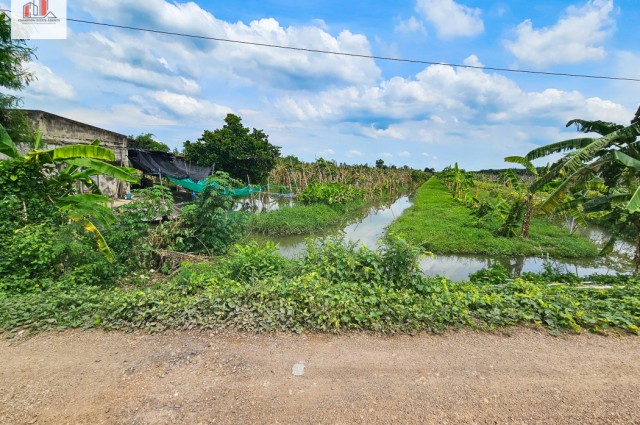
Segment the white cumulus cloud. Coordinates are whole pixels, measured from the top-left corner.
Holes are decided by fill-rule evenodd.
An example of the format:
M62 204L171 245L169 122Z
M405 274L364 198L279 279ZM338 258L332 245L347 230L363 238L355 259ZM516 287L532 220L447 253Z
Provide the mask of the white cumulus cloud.
M25 64L26 69L34 74L35 78L29 85L25 92L26 96L54 98L62 100L74 100L76 97L75 89L62 78L54 73L50 68L38 62L29 62Z
M197 85L191 91L179 90L180 76L189 82L213 74L237 84L278 86L284 88L313 89L319 85L335 86L372 83L380 77L380 70L373 59L354 58L233 43L175 37L114 30L104 35L80 36L71 51L78 65L105 76L160 88L162 84L171 84L168 89L192 94L197 92ZM328 33L325 22L317 21L307 25L284 27L274 18L259 19L249 22L229 22L216 17L193 2L170 2L163 0L150 0L133 2L126 0L78 0L82 8L97 19L108 16L119 24L156 28L161 30L264 44L370 55L373 51L366 36L343 30L336 35Z
M224 118L228 113L232 113L231 109L225 106L213 103L206 100L201 100L188 96L167 91L158 91L151 93L151 98L160 105L174 114L179 116L206 119L217 119Z
M405 20L400 20L394 28L394 31L400 33L427 33L422 23L416 17L412 16Z
M549 88L539 91L525 91L514 81L502 75L481 70L431 64L412 78L394 77L375 86L327 90L311 96L291 94L275 105L283 114L291 119L336 122L345 121L361 123L363 134L376 138L402 138L419 136L426 141L434 140L432 132L447 123L449 127L458 127L465 124L490 122L501 123L525 122L533 117L563 123L573 118L602 119L618 122L629 121L629 111L623 106L612 101L595 97L588 97L579 92ZM428 125L414 133L397 124L407 121L427 121ZM474 62L478 58L470 57Z
M100 127L110 129L117 131L121 128L135 128L139 129L142 124L147 127L158 126L174 126L178 123L174 120L159 117L155 114L150 114L142 110L137 105L121 104L117 104L105 109L73 109L59 111L62 116L72 117L76 120Z
M433 24L439 37L442 38L450 38L464 36L474 36L480 34L484 29L484 24L481 15L481 10L477 8L471 8L452 0L417 0L416 9L427 20Z
M603 59L607 54L602 44L612 32L614 26L614 22L610 15L613 10L613 0L590 0L581 7L570 6L563 17L559 19L557 23L551 26L535 29L531 20L526 20L517 26L515 40L505 41L505 46L519 60L525 63L541 67L560 64L573 63L578 63L589 60L596 60Z

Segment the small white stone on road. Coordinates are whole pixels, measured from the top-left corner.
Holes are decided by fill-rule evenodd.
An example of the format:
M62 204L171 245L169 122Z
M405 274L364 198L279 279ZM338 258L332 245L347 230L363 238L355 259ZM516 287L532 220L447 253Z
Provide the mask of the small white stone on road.
M293 365L292 372L294 376L302 376L304 375L304 371L305 365L304 361L301 361Z

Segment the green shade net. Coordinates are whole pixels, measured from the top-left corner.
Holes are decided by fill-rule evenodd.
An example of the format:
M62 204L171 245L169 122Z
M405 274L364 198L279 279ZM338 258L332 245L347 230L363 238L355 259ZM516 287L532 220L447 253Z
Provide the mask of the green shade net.
M256 186L254 187L248 186L241 188L228 188L218 187L219 192L233 197L245 196L263 191L264 186ZM189 178L185 179L177 179L170 177L168 177L169 180L193 192L201 193L203 191L206 181L195 182ZM215 183L212 183L213 186L219 186Z

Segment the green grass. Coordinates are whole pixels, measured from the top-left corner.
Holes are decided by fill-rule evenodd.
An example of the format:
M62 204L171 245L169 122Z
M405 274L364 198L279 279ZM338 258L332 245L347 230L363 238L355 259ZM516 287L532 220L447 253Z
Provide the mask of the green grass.
M520 237L510 238L494 236L501 223L497 220L489 221L479 224L471 209L454 200L442 182L436 178L432 178L418 189L414 197L414 205L405 211L403 215L390 226L390 230L403 234L408 241L435 253L446 254L480 254L521 256L544 255L548 254L553 257L580 258L597 256L598 251L595 245L585 238L575 235L570 235L566 229L541 217L533 217L529 241Z
M251 230L256 233L271 235L288 235L311 234L340 223L342 216L337 210L327 205L321 204L304 205L289 207L284 207L276 210L254 215L251 221Z
M366 209L366 203L358 201L349 203L330 206L322 203L317 203L309 205L298 205L291 207L286 207L252 216L250 228L252 232L261 234L278 236L291 235L311 235L330 228L344 224Z

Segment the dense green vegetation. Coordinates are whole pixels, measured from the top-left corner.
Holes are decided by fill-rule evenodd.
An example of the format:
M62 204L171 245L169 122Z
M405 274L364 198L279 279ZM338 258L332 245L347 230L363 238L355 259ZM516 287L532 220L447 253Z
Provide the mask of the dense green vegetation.
M185 141L183 153L186 159L194 164L206 167L210 167L227 172L233 178L252 184L261 184L266 182L269 172L273 169L280 154L280 147L271 144L268 139L268 135L261 130L255 129L251 130L243 125L240 117L233 114L228 114L225 119L225 125L221 128L213 131L205 130L201 138L194 142Z
M479 219L472 209L452 197L449 191L440 179L434 177L418 189L414 197L414 204L391 226L391 230L406 235L407 240L435 253L456 253L467 254L478 253L496 255L509 255L518 256L547 254L558 257L582 257L595 256L598 252L595 246L587 240L570 234L567 230L540 217L533 217L530 239L501 237L496 235L503 223L498 217L490 216Z
M290 189L291 192L302 195L302 200L313 201L317 200L329 204L356 197L370 202L397 195L419 185L432 174L407 167L398 168L394 167L371 167L366 164L356 165L338 164L334 161L328 161L322 158L310 163L303 162L293 156L289 156L279 159L269 176L270 182Z
M254 215L251 219L251 228L253 232L270 235L306 235L316 233L328 228L344 223L348 218L346 208L339 208L333 207L323 204L314 204L312 205L301 205L289 207L283 207L276 210ZM359 209L356 204L355 208Z
M154 135L150 133L144 133L136 136L130 135L128 138L128 147L130 148L146 150L152 151L169 152L170 150L169 146L163 143L159 142L154 139Z
M635 273L640 272L640 148L638 138L640 134L640 107L628 126L609 122L574 119L568 122L567 126L575 125L581 133L597 133L601 137L582 137L554 143L534 149L526 155L525 160L532 160L560 152L567 152L563 157L547 167L544 172L532 185L536 190L546 185L555 184L554 189L540 205L540 209L547 213L563 212L571 216L605 225L611 232L611 238L603 252L611 248L617 238L635 236Z
M454 166L419 188L414 206L393 226L409 239L388 232L376 251L337 239L310 240L304 255L293 260L282 257L273 243L236 244L249 230L272 234L311 233L344 220L350 213L386 197L393 197L422 183L431 173L385 165L380 159L375 166L338 164L322 159L307 164L291 156L279 159L280 151L261 130L244 128L239 117L229 114L222 129L204 133L196 143L185 142L185 155L194 162L220 170L208 179L201 195L178 211L168 188L160 186L135 191L133 201L113 210L107 207L108 199L101 195L93 176L104 175L131 182L136 181L134 170L113 165L114 153L96 143L43 150L20 116L0 117L10 128L0 127L0 151L11 159L0 162L0 304L0 331L77 328L132 329L158 330L193 326L258 330L416 332L465 327L488 329L511 325L544 326L553 332L618 329L638 334L640 323L640 280L629 276L592 276L586 284L573 275L528 274L512 279L498 266L476 273L466 283L422 276L418 263L425 251L522 255L595 256L595 246L534 215L542 191L554 190L539 209L552 208L563 195L568 195L572 214L593 214L593 201L618 229L638 228L638 128L580 122L582 128L600 128L603 139L570 141L511 160L528 168L530 176L511 174L504 185L478 184L473 174ZM229 174L238 178L294 192L300 205L260 215L238 211L225 188L239 184ZM22 43L8 39L8 20L3 14L0 24L0 86L18 91L33 77L21 66L33 53ZM529 163L530 159L569 148L580 149L549 169L537 170ZM132 139L132 146L168 150L148 133ZM35 150L21 156L14 142L25 139ZM17 98L0 96L0 109L15 104ZM589 190L581 192L574 183L587 181ZM581 179L590 173L603 181Z
M416 262L420 252L392 234L376 251L345 244L338 240L310 242L303 258L295 260L282 258L272 244L239 246L230 254L213 263L185 264L176 276L160 281L155 280L146 272L132 276L126 285L102 287L95 282L80 285L69 279L55 281L43 277L40 287L22 291L4 287L0 294L0 327L6 330L84 328L163 330L171 328L212 327L228 327L253 330L324 331L370 330L380 332L441 331L448 328L470 327L476 329L488 329L511 325L541 325L552 331L599 331L615 328L637 333L640 322L640 281L631 277L597 277L598 284L612 287L587 287L572 275L526 275L522 278L509 279L503 269L497 268L477 273L470 282L452 282L442 278L427 278L421 275Z
M382 200L396 198L403 192L409 192L428 178L429 174L414 170L338 165L332 162L319 160L311 164L306 164L292 157L286 157L271 175L272 180L285 184L284 188L291 184L291 179L295 174L292 169L288 171L282 164L287 162L305 176L304 184L300 185L296 181L296 195L297 205L263 213L252 217L252 230L257 233L272 235L296 235L313 234L325 229L345 223L368 209L370 205L378 203Z

